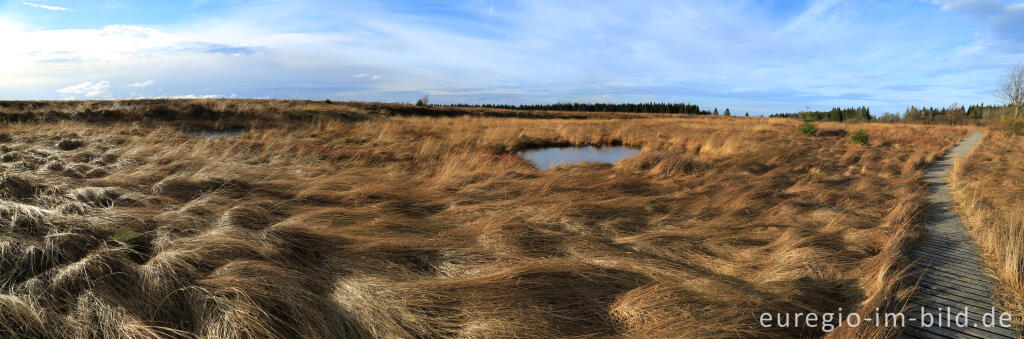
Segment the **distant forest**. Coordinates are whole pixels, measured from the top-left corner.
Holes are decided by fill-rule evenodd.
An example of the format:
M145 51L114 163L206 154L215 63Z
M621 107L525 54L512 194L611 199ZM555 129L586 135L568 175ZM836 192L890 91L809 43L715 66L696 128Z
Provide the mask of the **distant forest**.
M792 118L819 121L848 122L906 122L956 124L966 123L968 119L984 120L995 119L1012 112L1009 106L979 105L964 106L955 103L947 107L920 107L912 106L901 113L884 113L878 116L872 116L869 108L865 106L845 108L836 107L826 111L804 111L792 113L781 113L769 114L770 118ZM702 110L698 105L682 103L568 103L521 105L488 104L478 105L461 104L439 105L434 106L494 108L499 109L592 112L654 113L716 115L720 115L717 107L710 111ZM727 107L721 115L732 115Z
M605 103L562 103L539 105L499 105L493 104L475 105L461 104L445 105L456 107L475 107L520 110L574 111L579 112L618 112L641 113L663 113L686 114L706 114L713 115L717 113L717 108L714 112L702 111L698 105L682 103L652 103L623 103L619 104Z
M780 113L768 115L769 117L796 118L819 121L852 122L867 122L873 119L868 108L863 106L852 108L841 108L837 107L827 111L807 111L795 113Z
M805 119L817 121L852 122L865 122L869 121L888 122L906 122L952 124L961 124L966 123L968 119L983 120L997 119L1007 114L1013 114L1010 106L974 105L966 107L955 103L947 107L920 107L912 106L906 109L902 114L896 113L885 113L877 117L870 114L870 110L866 107L842 108L834 108L828 111L808 111L793 113L781 113L768 115L771 117L775 117Z

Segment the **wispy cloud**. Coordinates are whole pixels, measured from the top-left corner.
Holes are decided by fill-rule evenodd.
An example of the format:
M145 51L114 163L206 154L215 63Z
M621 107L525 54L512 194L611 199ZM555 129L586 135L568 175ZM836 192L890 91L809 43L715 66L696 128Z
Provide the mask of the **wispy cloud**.
M362 73L355 75L352 77L356 79L365 78L369 78L372 80L377 80L381 79L382 76L378 74L371 74L373 75L366 73Z
M97 97L109 97L110 95L109 89L110 85L108 81L100 81L98 82L84 82L59 89L57 92L64 95L81 94L88 98Z
M1024 3L1013 3L1007 4L1000 0L931 0L935 4L940 5L943 10L963 13L988 25L990 30L987 43L994 45L993 47L1014 49L1019 51L1023 49L1021 45L1024 41Z
M66 11L71 10L68 8L55 6L28 2L23 1L22 4L25 5L32 7L48 10L55 11Z
M144 88L152 85L156 82L152 80L148 80L146 81L138 82L128 85L128 87L140 88Z
M171 96L167 98L176 99L207 99L220 98L223 96L215 94L199 95L192 94L188 94L186 95Z

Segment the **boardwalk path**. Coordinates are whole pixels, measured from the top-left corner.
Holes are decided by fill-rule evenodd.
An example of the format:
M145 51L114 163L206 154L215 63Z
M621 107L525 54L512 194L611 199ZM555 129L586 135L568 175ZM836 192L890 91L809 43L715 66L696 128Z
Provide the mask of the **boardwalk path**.
M985 327L983 317L996 306L993 293L993 279L986 274L988 270L980 256L980 249L967 234L959 216L952 211L954 206L946 178L956 161L966 156L978 143L985 134L975 131L957 146L944 158L929 167L924 175L930 189L928 198L931 205L926 210L925 228L930 234L911 254L917 263L912 272L912 277L920 277L918 288L908 305L906 314L907 326L901 334L904 338L1018 338L1020 334L1010 328L1003 328L998 326ZM957 312L963 312L967 306L969 315L966 328L958 326L955 319ZM922 306L925 313L930 313L935 322L931 327L922 323ZM947 323L946 308L950 308L954 319ZM997 306L995 318L996 323L1001 312ZM940 327L938 321L941 314L943 322Z

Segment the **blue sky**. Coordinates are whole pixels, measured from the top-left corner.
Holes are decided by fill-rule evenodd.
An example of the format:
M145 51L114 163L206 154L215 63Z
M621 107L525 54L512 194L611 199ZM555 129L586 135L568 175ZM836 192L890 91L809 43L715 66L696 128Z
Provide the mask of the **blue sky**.
M902 111L906 106L994 103L993 88L1014 63L1024 62L1024 1L993 0L654 1L542 0L496 1L246 0L136 1L0 0L0 99L96 99L150 97L209 97L290 98L411 102L428 93L433 103L482 103L633 102L640 101L683 102L754 114L845 106L869 106L874 113Z

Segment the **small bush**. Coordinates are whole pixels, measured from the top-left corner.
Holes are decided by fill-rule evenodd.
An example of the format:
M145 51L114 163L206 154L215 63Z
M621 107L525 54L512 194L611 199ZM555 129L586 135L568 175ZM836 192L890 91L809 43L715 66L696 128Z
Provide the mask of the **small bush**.
M855 144L861 145L862 146L866 146L869 142L870 136L865 130L861 129L862 130L858 130L851 135L851 141Z
M806 121L798 127L798 131L803 134L810 136L815 136L817 133L818 129L817 124L809 121Z
M1007 135L1013 136L1017 136L1024 135L1024 119L1014 118L1007 118L1002 121L1004 130Z
M416 102L416 106L425 106L429 104L429 98L427 95L423 95L425 96L423 97Z

